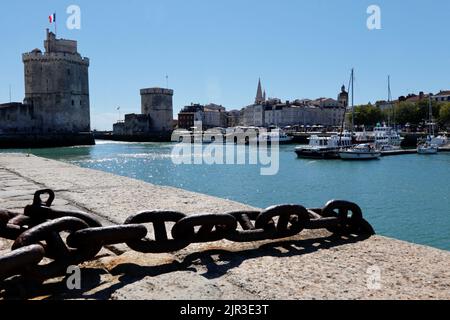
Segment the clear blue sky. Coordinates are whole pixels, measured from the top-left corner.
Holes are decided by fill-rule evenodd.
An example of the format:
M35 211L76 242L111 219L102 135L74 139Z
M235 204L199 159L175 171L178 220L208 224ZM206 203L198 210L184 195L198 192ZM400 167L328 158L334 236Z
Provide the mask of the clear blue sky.
M139 88L167 85L165 75L169 74L169 86L175 90L174 103L175 114L183 106L192 102L221 104L229 109L240 108L253 102L259 76L269 96L289 100L299 98L336 97L341 85L348 82L351 67L356 69L355 99L357 104L387 98L386 75L391 74L393 97L419 91L433 92L450 88L450 43L448 36L450 29L450 0L421 1L417 0L341 0L279 0L231 0L97 1L74 0L68 1L55 0L25 1L1 1L0 38L2 42L0 53L0 102L9 102L9 84L12 84L12 101L21 101L24 95L22 54L37 47L42 48L49 15L56 11L58 19L58 37L78 40L81 54L91 59L90 80L92 127L98 129L111 129L112 123L120 116L115 109L120 105L123 113L140 112ZM71 4L80 5L82 15L81 31L65 29L66 9ZM367 7L374 3L381 7L382 30L369 31L366 26Z

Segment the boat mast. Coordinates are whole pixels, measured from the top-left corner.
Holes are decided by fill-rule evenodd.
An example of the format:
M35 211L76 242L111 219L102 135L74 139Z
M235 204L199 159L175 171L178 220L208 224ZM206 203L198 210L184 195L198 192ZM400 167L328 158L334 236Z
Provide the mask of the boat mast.
M390 107L390 111L388 115L388 127L390 127L391 112L392 112L393 118L393 122L394 130L396 130L395 110L395 106L392 102L391 86L390 79L390 75L388 75L388 104Z
M342 143L342 139L344 132L346 124L346 119L348 107L349 106L345 106L345 108L342 120L341 131L339 142L340 144ZM351 77L349 81L349 88L352 84L353 76L353 68L352 70ZM353 104L353 91L352 93L352 106Z
M430 135L433 136L434 136L434 129L433 116L432 103L432 99L430 94L429 96L429 117Z
M351 131L353 134L354 130L354 125L355 127L354 120L354 70L352 67L351 76L351 90L352 100L351 98L352 104L352 127Z

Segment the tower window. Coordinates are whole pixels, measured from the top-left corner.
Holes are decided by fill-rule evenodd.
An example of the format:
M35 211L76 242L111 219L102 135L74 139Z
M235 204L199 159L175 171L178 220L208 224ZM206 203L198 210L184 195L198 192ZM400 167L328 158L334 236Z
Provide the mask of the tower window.
M71 75L71 70L69 69L67 69L67 75L71 76L69 75Z
M73 100L71 102L73 107L75 105L75 101Z

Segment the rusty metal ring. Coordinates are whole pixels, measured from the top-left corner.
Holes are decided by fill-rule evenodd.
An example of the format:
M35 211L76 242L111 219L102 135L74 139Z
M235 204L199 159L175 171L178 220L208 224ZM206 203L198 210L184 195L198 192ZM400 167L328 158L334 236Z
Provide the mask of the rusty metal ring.
M33 244L37 244L43 241L47 242L46 251L47 256L59 260L82 261L94 258L101 249L100 245L91 245L81 248L68 248L60 238L59 233L65 231L74 232L80 230L89 228L88 224L81 219L70 217L66 217L46 222L28 230L18 237L11 248L16 249Z
M259 211L237 211L233 212L229 212L228 214L234 217L242 228L242 230L236 229L225 238L230 241L237 242L252 242L265 240L269 239L273 237L276 230L275 229L274 223L271 224L271 228L263 229L256 229L254 225L251 221L256 221L259 216L261 212Z
M40 261L44 258L45 254L44 248L40 245L31 245L29 246L23 247L15 250L5 255L0 257L0 279L5 279L14 275L18 275L27 267L34 265L38 265Z
M276 217L280 217L275 227L276 230L271 239L276 239L290 237L298 234L305 229L310 219L307 209L299 205L280 205L270 207L262 212L256 221L255 227L258 228L268 229L272 228L273 220Z
M40 190L35 193L34 195L33 206L43 206L50 207L52 204L55 198L55 194L53 190L49 189L43 189L45 190ZM40 196L47 194L49 197L45 203L45 205Z
M140 240L126 241L127 246L136 251L143 253L159 253L174 252L182 249L186 247L190 244L188 241L172 239L168 239L166 227L167 222L177 223L187 216L183 213L171 211L145 211L129 217L125 222L125 225L134 224L140 224L149 223L153 224L155 241L144 237Z
M224 239L237 229L237 220L232 216L228 214L198 214L200 215L195 215L184 218L176 223L172 230L172 235L175 240L184 240L193 243L215 242ZM200 226L200 228L197 233L194 228Z
M67 243L70 247L77 248L87 246L94 244L102 246L120 244L130 241L137 241L147 236L147 230L144 225L136 224L128 224L130 225L125 225L105 227L84 229L77 231L69 235L67 239Z
M8 223L14 216L11 212L3 210L0 210L0 227L3 227L7 225Z
M328 202L322 210L322 215L325 217L334 217L338 218L338 222L336 226L334 226L327 228L328 231L339 234L344 233L351 233L361 224L363 220L363 216L361 208L356 204L348 201L338 200L333 200Z
M71 211L57 210L46 207L30 205L30 206L25 207L25 215L29 217L38 222L42 222L48 220L54 220L59 218L68 217L72 217L80 219L87 223L91 228L97 228L102 226L101 222L93 215L85 212L77 211Z

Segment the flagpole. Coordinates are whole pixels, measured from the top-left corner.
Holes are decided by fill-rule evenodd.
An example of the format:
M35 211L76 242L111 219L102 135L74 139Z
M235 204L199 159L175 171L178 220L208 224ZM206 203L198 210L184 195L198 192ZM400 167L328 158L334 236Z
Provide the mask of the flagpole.
M55 31L55 38L57 38L57 26L56 11L54 14Z

